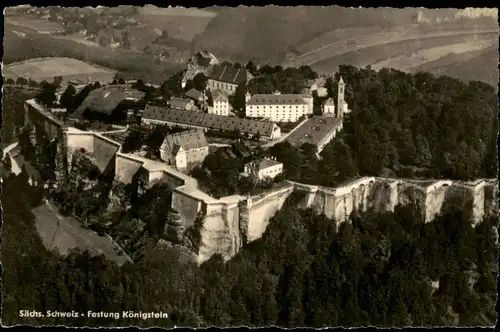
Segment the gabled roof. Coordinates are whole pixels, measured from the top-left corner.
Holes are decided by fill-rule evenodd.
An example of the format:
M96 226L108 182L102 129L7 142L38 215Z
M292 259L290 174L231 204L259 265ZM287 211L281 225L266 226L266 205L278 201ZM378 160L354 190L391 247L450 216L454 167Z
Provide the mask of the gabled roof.
M250 162L245 165L248 167L254 168L258 171L263 170L265 169L273 166L282 164L282 163L275 160L269 159L261 159L259 160Z
M288 105L306 105L307 103L302 97L301 95L295 94L256 94L247 101L247 105L275 105L279 104Z
M203 93L198 90L194 89L191 89L185 93L185 96L194 99L199 100L203 97Z
M91 91L74 113L72 117L81 117L84 111L88 108L94 111L109 114L118 106L120 102L127 98L127 95L124 87L112 86L106 86Z
M314 116L309 119L303 124L294 131L289 134L286 139L289 143L295 146L300 147L302 144L307 143L313 144L317 146L329 135L335 130L340 126L342 122L342 118L331 118L320 116Z
M184 109L191 101L190 99L186 99L177 97L172 97L169 102L170 106L171 107L179 109Z
M194 111L169 109L161 107L146 105L143 115L143 119L148 119L168 122L189 125L218 130L233 131L254 135L258 134L262 136L271 136L276 126L274 123L266 121L260 121L249 119L241 119L237 117L229 117L221 115L202 113Z
M329 98L325 101L324 105L335 105L335 103L333 99L334 98Z
M186 151L193 149L201 148L208 146L208 142L202 130L193 129L195 130L189 130L169 135L166 136L160 148L161 150L165 150L170 151L174 156L178 152L181 147Z
M252 155L252 151L250 147L242 141L238 140L237 142L233 143L232 148L237 151L241 156L245 158L251 155Z
M191 57L190 62L193 64L204 67L208 67L209 65L214 64L218 62L214 55L211 53L207 51L201 51L203 52L198 52L193 56Z
M219 90L215 90L212 96L213 101L228 101L228 96L226 94Z
M209 74L209 78L221 82L235 84L237 85L244 82L247 82L254 77L244 68L236 68L232 66L219 65L215 65L212 69Z

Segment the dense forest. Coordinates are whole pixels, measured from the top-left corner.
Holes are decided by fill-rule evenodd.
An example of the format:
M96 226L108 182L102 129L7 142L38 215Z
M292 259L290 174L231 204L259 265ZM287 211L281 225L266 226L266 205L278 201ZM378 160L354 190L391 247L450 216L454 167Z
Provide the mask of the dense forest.
M113 319L21 318L17 314L20 309L118 312L122 310L161 311L169 313L169 319L155 320L132 319L121 323L139 326L221 326L236 325L259 326L277 325L285 327L308 326L442 326L471 325L492 326L495 321L496 281L498 256L495 230L496 218L487 218L474 229L460 210L451 209L430 223L424 223L416 206L397 207L394 213L381 214L367 213L352 216L351 223L338 224L322 215L316 215L310 210L297 210L298 195L292 195L270 223L263 237L245 246L239 254L225 264L218 254L199 267L180 259L182 255L177 250L157 248L133 263L119 267L101 257L92 257L86 252L76 251L65 257L46 251L36 233L31 207L38 205L42 198L40 189L28 187L25 173L5 179L3 185L3 237L1 257L4 270L3 285L3 324L31 324L79 326L111 326L119 323Z
M295 147L286 142L278 143L269 149L271 154L284 163L286 177L301 182L332 186L355 176L371 175L380 176L418 178L446 178L464 180L497 177L498 98L493 87L481 82L464 83L449 77L435 77L427 73L408 74L394 70L383 69L377 72L369 68L360 69L350 66L342 66L334 79L329 79L326 84L330 97L336 97L338 79L341 75L346 83L346 99L352 112L345 116L344 129L321 153L322 159L310 158L311 149L307 146Z

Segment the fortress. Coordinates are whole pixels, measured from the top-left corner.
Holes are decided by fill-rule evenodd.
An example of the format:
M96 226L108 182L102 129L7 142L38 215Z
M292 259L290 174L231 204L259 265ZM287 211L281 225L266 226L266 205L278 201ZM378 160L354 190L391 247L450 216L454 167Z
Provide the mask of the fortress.
M428 223L445 208L451 204L461 206L465 211L469 211L472 222L476 225L485 215L498 211L498 179L487 179L468 182L445 180L428 180L396 179L373 177L364 177L334 188L309 185L288 181L287 184L278 189L250 197L236 195L215 199L199 189L197 180L182 173L165 163L148 159L131 154L122 153L120 144L106 137L102 133L83 131L66 126L33 101L29 101L25 104L26 110L26 122L32 124L33 132L43 130L51 139L58 139L58 179L64 179L67 175L69 162L73 152L82 148L92 156L92 160L101 172L113 172L115 181L126 184L139 181L146 188L160 182L169 184L174 190L172 201L172 208L180 213L180 223L186 229L201 220L200 241L197 254L198 263L202 263L218 252L227 260L235 255L245 243L253 241L261 237L274 214L281 208L289 195L296 190L305 194L299 205L304 208L312 208L318 213L322 213L340 223L348 219L352 212L372 210L378 212L393 211L396 205L416 202L422 211L424 220Z

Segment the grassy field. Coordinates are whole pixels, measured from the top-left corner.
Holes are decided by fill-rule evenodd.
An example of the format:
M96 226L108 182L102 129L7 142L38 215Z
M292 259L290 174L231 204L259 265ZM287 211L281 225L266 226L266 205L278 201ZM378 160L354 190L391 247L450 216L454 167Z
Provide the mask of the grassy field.
M16 16L14 17L10 16L6 19L8 23L18 27L21 27L36 31L41 34L49 34L64 31L64 27L59 23L42 19L34 18L25 18L21 16Z
M104 254L110 260L116 261L120 265L124 264L127 260L127 256L123 254L119 254L120 251L118 246L114 244L112 240L106 236L101 236L90 230L86 229L81 226L79 221L71 217L65 217L60 215L56 209L49 203L45 203L32 210L36 218L36 228L42 240L45 247L49 250L57 248L60 254L66 255L70 249L77 248L84 250L88 250L94 255Z
M155 83L161 83L172 74L181 67L179 64L168 62L155 63L154 58L146 54L132 50L117 49L109 48L100 48L96 51L96 47L87 45L71 40L62 39L47 35L39 34L35 32L26 30L22 30L24 37L20 36L17 27L6 24L4 39L4 56L3 60L6 65L12 63L35 58L46 57L63 57L72 58L104 67L119 71L125 77L129 79L135 79L140 78Z
M207 11L194 8L159 8L152 6L146 6L140 9L139 13L135 19L140 22L146 25L149 30L158 29L161 31L167 30L170 38L176 38L188 41L191 41L195 35L203 32L208 24L216 14L212 12Z
M499 56L497 47L479 51L462 54L449 55L438 60L426 63L418 67L413 68L412 71L427 71L437 75L445 75L455 77L464 81L470 81L472 80L485 82L491 85L497 90L498 88L499 77L498 60Z
M456 44L468 42L472 39L467 35L456 35L454 36L444 36L432 38L420 39L416 39L393 43L389 43L371 47L364 48L358 51L349 52L330 57L329 59L313 64L312 68L322 73L330 73L337 70L339 65L346 64L362 67L375 64L385 60L399 56L408 56L417 52L442 46L452 44ZM491 37L494 38L494 33Z
M90 64L76 59L59 57L55 58L42 58L32 59L21 62L15 63L5 66L3 75L7 78L13 78L14 80L18 77L23 77L27 79L32 79L38 82L45 80L50 81L56 76L62 76L64 81L79 80L86 81L88 76L93 80L111 82L114 78L116 74L116 70L112 70Z
M484 49L493 47L493 43L491 39L486 39L484 40L472 40L461 43L451 44L423 49L411 54L399 55L376 63L372 65L373 69L378 70L382 68L392 68L400 70L407 71L426 63L435 61L448 56L448 55L469 54L484 50Z
M321 62L326 61L331 58L344 54L359 51L368 48L393 43L391 44L414 40L420 42L424 42L428 39L433 39L441 37L452 39L457 36L466 36L470 39L473 35L495 38L494 35L498 35L498 29L493 29L489 28L483 29L438 30L427 32L423 32L418 29L395 28L383 32L360 36L348 40L344 40L325 45L320 48L301 55L294 60L286 64L290 66L311 65ZM394 54L386 54L390 57Z

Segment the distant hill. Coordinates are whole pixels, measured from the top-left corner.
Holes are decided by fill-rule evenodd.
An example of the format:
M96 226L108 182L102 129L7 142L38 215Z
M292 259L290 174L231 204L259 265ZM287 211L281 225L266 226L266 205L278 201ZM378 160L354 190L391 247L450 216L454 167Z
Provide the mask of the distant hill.
M209 11L195 8L183 8L179 7L167 8L160 8L150 5L144 7L139 9L138 13L134 18L139 22L151 29L167 30L170 37L191 41L196 34L203 32L209 23L217 14Z
M484 51L497 47L498 43L497 9L434 9L406 8L402 9L380 8L359 9L334 6L326 7L258 7L216 8L218 15L209 22L205 30L193 39L193 51L209 49L220 58L242 62L251 60L258 63L282 64L284 66L295 66L308 65L322 73L336 71L339 64L350 64L358 66L385 64L405 67L415 61L416 68L428 62L434 62L440 66L432 69L434 73L456 62L457 56L463 59L466 53ZM497 60L488 57L489 64L496 64ZM454 55L455 47L459 48L460 55ZM485 76L482 81L491 82Z
M375 27L386 28L404 24L416 19L418 13L413 9L388 9L384 8L356 10L337 6L323 7L308 7L304 6L292 7L283 7L269 6L267 7L250 7L222 8L218 10L218 15L211 20L204 32L194 38L193 43L194 50L199 50L208 48L224 57L230 55L237 59L250 59L277 63L283 61L288 50L292 47L308 41L315 37L334 29L353 27Z

